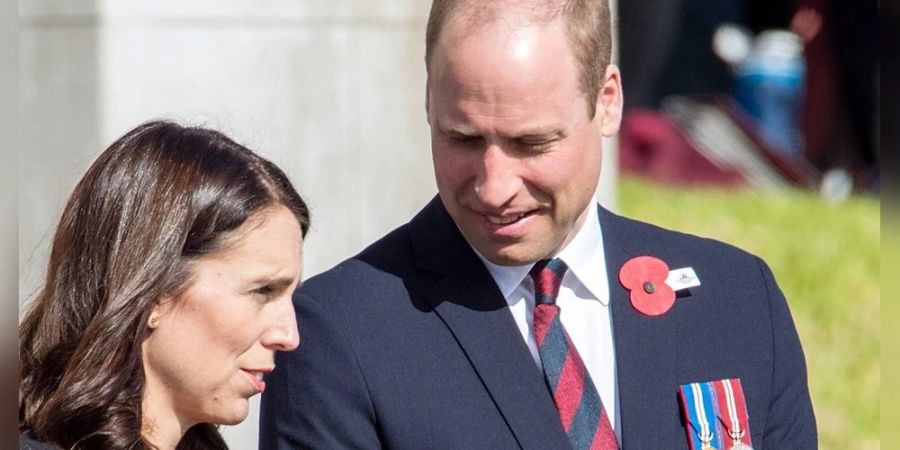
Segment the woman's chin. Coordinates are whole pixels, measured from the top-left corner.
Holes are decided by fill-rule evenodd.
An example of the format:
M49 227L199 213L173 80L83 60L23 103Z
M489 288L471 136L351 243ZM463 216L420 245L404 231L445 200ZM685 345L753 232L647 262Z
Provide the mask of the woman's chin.
M218 425L228 425L226 426L236 425L244 421L249 416L249 402L245 399L240 399L240 404L236 404L228 411L221 411L215 415L215 421L207 421L207 423L214 423Z

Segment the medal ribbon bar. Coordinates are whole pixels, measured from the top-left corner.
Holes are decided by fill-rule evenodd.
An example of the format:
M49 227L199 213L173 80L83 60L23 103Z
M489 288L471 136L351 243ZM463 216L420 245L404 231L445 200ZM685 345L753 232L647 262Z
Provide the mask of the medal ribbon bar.
M686 431L691 450L752 450L747 407L740 380L736 378L705 382L700 382L680 385L680 393L686 425Z
M687 422L686 431L691 450L726 450L722 426L717 419L718 403L716 391L711 383L699 382L679 386L685 418Z
M749 430L748 414L741 384L739 379L726 379L712 382L718 398L719 417L725 430L726 441L731 449L750 449L752 445Z

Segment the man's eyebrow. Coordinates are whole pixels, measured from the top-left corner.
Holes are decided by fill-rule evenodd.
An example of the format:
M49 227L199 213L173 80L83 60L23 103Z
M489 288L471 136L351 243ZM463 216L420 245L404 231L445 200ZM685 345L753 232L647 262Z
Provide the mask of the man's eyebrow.
M440 131L445 134L449 134L467 136L473 136L477 134L474 128L468 125L462 124L440 124L439 127Z
M564 130L559 127L551 125L540 125L520 130L511 135L502 136L507 139L540 138L544 139L559 137L565 135ZM450 124L439 124L438 128L444 135L471 137L478 136L479 132L469 125L458 123Z
M557 127L539 127L527 129L523 130L517 134L516 138L550 138L560 136L564 134L562 130Z

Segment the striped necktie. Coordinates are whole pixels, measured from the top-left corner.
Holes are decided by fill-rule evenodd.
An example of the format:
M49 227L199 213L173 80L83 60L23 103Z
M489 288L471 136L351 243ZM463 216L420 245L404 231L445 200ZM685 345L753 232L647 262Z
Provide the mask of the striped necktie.
M564 262L558 259L538 261L529 273L535 284L534 332L546 382L557 408L563 426L574 450L618 450L617 442L600 397L575 347L560 322L560 310L556 302L563 276L568 269Z

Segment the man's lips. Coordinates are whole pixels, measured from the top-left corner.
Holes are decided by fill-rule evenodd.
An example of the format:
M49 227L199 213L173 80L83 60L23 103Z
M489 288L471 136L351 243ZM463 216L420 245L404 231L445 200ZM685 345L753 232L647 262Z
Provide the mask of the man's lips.
M513 237L525 233L528 226L537 213L538 209L521 212L500 214L482 213L476 213L479 217L483 225L488 232L495 235L505 237Z
M512 223L519 220L524 217L527 213L522 214L508 215L504 215L500 216L496 215L485 214L485 216L492 224L499 225L504 225Z

